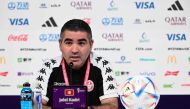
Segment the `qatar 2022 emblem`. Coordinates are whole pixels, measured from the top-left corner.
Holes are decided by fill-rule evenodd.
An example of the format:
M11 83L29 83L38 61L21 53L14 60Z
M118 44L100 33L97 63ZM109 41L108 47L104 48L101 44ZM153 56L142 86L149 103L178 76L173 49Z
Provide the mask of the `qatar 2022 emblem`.
M121 85L119 94L120 98L120 100L123 106L127 109L154 109L158 103L158 102L160 98L160 93L159 95L158 90L152 80L148 77L142 77L138 76L140 77L134 77L128 78L126 82L122 85Z

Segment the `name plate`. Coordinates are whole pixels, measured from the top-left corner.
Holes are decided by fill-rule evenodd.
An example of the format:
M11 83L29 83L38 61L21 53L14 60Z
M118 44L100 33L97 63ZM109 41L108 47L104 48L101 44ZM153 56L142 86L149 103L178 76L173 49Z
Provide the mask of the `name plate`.
M87 107L87 87L85 86L54 86L53 89L53 101L52 101L53 103L52 108L55 109L63 109L67 108L72 109L86 109Z

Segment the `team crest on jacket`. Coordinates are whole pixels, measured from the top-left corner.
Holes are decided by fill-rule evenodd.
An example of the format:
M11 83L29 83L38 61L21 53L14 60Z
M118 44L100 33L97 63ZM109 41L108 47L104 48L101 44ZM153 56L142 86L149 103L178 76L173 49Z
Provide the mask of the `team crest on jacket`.
M87 84L87 88L88 92L91 92L94 88L94 82L92 80L88 80Z

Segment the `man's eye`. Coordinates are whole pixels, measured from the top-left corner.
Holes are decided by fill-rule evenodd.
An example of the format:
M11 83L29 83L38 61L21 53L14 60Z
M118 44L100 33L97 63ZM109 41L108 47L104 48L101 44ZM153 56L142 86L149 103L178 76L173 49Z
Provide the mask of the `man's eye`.
M72 43L73 42L66 41L65 44L67 45L71 45Z
M79 42L79 45L84 46L86 43L87 42Z

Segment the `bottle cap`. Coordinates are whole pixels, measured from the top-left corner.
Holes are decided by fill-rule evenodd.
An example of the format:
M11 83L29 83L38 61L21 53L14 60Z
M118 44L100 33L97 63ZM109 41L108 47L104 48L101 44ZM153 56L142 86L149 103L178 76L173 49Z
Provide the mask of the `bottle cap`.
M30 87L30 83L29 82L25 82L23 85L23 87Z

